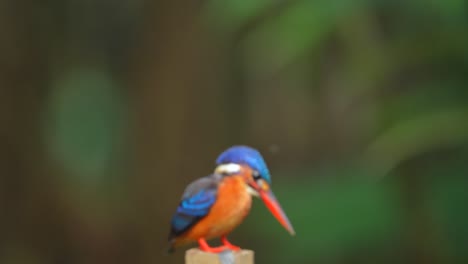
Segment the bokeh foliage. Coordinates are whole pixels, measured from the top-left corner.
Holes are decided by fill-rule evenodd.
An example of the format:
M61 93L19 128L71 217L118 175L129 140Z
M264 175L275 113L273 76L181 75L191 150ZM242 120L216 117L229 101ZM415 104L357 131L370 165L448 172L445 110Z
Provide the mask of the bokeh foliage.
M216 156L226 147L235 144L248 144L262 150L273 174L273 188L295 227L298 236L290 237L257 200L247 221L231 237L236 243L255 250L257 263L466 263L468 240L468 191L468 4L464 0L436 1L305 0L145 1L85 1L73 0L57 1L7 0L0 8L0 75L1 176L0 181L0 263L182 263L184 248L172 256L165 255L168 224L184 186L194 179L210 173Z

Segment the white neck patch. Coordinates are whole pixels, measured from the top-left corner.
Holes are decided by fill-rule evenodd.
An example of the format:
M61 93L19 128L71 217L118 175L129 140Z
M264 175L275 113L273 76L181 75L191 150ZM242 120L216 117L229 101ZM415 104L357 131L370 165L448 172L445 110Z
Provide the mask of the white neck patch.
M233 163L229 163L227 164L223 164L216 167L215 172L221 174L232 174L237 173L241 171L241 166L237 164Z

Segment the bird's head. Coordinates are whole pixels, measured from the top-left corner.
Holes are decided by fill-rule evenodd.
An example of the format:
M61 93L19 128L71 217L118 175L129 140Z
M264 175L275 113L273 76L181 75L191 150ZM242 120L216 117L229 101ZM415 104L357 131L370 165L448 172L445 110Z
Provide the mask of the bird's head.
M249 192L253 195L261 198L267 207L271 212L288 232L294 236L295 232L290 222L273 193L270 187L271 183L271 177L267 166L261 154L256 150L247 146L234 146L229 148L219 155L216 161L217 166L215 172L222 174L236 174L241 172L242 167L248 167L251 175L248 175L246 182L246 186Z

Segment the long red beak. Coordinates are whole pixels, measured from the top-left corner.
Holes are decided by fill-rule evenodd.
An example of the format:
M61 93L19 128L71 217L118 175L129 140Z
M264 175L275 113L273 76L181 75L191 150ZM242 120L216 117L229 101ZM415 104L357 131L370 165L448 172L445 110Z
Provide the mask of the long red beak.
M255 184L257 188L256 188L261 198L267 207L273 215L280 223L291 235L295 235L295 232L289 220L275 196L271 190L272 189L266 188L268 190L265 190L261 188L256 184Z

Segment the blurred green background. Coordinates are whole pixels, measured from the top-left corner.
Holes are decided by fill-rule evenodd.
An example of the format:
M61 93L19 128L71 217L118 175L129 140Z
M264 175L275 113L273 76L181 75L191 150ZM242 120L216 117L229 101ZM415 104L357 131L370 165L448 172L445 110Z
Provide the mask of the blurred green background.
M184 247L168 257L165 253L169 223L185 185L213 170L215 157L227 147L236 144L247 144L260 149L270 167L275 192L298 234L291 238L257 199L251 214L232 235L232 242L256 251L256 263L468 263L468 3L463 0L374 0L283 0L165 1L123 0L4 0L0 8L0 263L114 263L183 263Z

